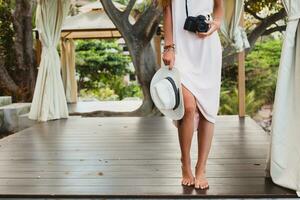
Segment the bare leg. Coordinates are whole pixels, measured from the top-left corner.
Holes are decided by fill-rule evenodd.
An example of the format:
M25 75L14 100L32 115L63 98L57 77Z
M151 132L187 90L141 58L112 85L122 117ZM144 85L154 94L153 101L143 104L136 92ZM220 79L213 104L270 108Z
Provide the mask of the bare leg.
M182 173L182 179L181 183L184 185L194 185L194 177L191 169L191 165L190 152L193 135L194 124L194 117L196 106L195 98L191 92L182 85L183 98L184 100L185 113L183 117L178 123L178 132L179 140L181 151L181 159L182 167L181 165Z
M198 140L198 158L197 163L195 167L195 188L199 188L204 189L209 187L208 182L205 176L206 168L206 163L211 146L211 144L213 137L214 127L214 123L212 123L206 120L198 108L197 107L199 114L199 124L197 132Z

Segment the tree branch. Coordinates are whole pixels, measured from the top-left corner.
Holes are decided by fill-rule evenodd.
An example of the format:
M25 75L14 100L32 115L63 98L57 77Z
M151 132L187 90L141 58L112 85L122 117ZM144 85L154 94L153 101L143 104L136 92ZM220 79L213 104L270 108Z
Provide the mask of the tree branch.
M132 26L131 25L128 20L125 20L124 19L124 12L121 11L116 8L112 1L113 0L100 0L106 13L114 24L115 24L116 27L121 27L125 29L129 29L127 28ZM128 17L126 18L128 19Z
M159 24L161 15L162 14L161 10L157 9L157 7L153 2L147 9L139 18L133 26L133 27L137 32L140 37L142 37L146 38L145 42L147 42L151 39Z
M286 12L284 8L283 8L276 13L267 17L251 32L248 37L251 47L253 47L256 41L267 29L269 27L273 24L279 20L284 18L286 16Z
M281 32L286 30L286 25L282 25L284 26L278 26L265 30L262 35L268 35L274 32L278 32L277 31Z
M131 11L133 8L136 2L136 0L130 0L126 8L123 12L124 16L124 18L128 19L129 16Z

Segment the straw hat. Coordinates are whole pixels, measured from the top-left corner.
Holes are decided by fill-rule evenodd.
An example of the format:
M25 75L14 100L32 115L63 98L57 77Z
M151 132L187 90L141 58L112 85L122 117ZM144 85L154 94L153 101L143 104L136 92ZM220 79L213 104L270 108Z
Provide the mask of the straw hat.
M174 120L178 120L182 118L184 114L184 106L182 90L179 70L174 66L171 70L166 66L162 66L159 70L158 69L152 78L150 85L150 91L151 97L154 103L159 110L166 116Z

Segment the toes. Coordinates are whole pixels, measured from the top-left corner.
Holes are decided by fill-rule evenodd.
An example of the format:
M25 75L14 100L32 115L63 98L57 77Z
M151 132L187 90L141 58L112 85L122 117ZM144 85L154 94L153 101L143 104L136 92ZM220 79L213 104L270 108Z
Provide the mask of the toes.
M208 188L208 185L206 185L201 188L204 189Z
M210 186L206 183L207 184L202 184L198 182L197 184L195 181L195 188L200 189L205 189L209 187Z
M182 185L189 186L194 185L195 184L193 180L188 179L184 179L181 181Z

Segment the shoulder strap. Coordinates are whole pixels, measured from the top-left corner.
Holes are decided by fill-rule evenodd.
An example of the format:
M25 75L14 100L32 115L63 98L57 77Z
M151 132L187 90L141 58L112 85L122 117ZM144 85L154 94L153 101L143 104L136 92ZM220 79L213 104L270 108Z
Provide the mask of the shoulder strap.
M186 17L190 16L188 14L188 9L187 0L185 0L185 4L186 12Z

